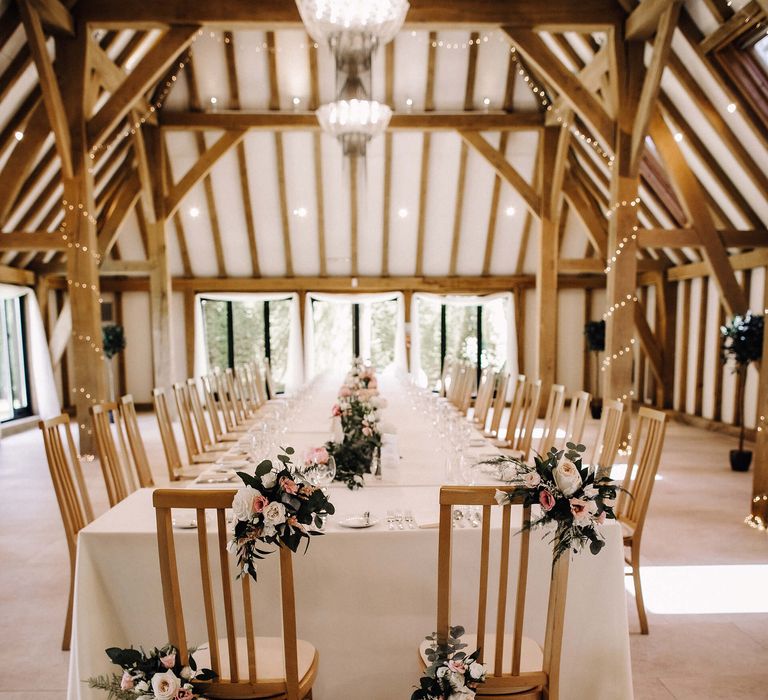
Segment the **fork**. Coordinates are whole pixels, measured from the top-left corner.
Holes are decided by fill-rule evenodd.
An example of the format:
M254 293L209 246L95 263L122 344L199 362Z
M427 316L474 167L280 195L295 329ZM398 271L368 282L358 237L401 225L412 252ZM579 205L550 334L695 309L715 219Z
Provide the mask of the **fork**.
M393 513L393 511L387 511L387 517L388 529L390 530L394 530L395 528L395 517Z
M395 511L395 519L397 526L399 530L405 530L404 517L402 511Z
M407 510L404 515L405 523L409 529L415 529L416 527L415 519L411 510Z

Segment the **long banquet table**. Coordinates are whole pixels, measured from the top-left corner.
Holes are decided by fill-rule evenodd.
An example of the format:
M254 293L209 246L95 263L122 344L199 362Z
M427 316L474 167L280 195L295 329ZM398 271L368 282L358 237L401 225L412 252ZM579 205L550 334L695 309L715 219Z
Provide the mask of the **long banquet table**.
M437 539L438 489L445 479L440 450L430 439L425 417L413 412L394 382L382 382L382 392L389 402L382 419L396 427L399 465L386 467L382 478L353 493L340 484L330 488L337 513L326 525L326 536L314 538L307 554L294 556L299 636L314 644L320 653L320 669L314 692L315 700L392 700L409 697L420 676L415 648L435 628ZM150 489L139 490L86 527L79 536L68 700L83 700L103 697L84 682L87 677L114 671L103 650L111 646L155 646L167 641ZM586 553L573 557L569 582L561 673L561 700L631 700L632 690L621 531L614 522L602 528L607 544L598 557ZM479 530L468 527L455 529L454 566L467 572L467 576L454 576L452 623L471 627L475 618ZM532 536L525 625L525 633L543 644L552 550L536 531ZM181 574L183 595L190 644L205 642L206 634L197 578L197 532L175 531L177 552ZM259 580L253 589L258 608L256 627L258 635L280 635L277 557L259 562ZM329 435L328 409L335 395L331 386L324 388L294 421L302 430L287 434L284 441L300 449L321 443ZM388 530L385 516L391 510L412 511L419 528ZM382 522L367 530L340 528L340 519L367 511ZM511 576L510 600L514 600L515 576ZM512 563L520 540L513 538Z

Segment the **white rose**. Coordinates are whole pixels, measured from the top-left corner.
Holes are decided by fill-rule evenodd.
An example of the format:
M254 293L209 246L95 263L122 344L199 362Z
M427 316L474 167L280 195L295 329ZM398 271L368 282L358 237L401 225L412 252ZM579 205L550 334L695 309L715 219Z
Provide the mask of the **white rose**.
M486 669L484 665L476 661L469 666L469 672L472 679L477 680L482 680L486 673Z
M554 478L557 486L566 497L570 496L582 485L582 479L574 463L569 460L565 459L553 470Z
M593 485L589 485L585 487L583 491L585 498L592 499L597 497L599 492Z
M233 500L232 506L235 518L240 521L245 521L249 520L252 514L252 507L253 499L260 493L251 487L245 487L238 490Z
M266 524L277 525L285 522L286 518L285 511L285 506L277 501L273 501L264 509L263 514Z
M180 682L171 669L163 673L157 673L152 678L152 692L157 700L173 700L180 688Z
M498 490L496 490L495 494L495 498L496 502L500 505L505 505L508 500L508 493Z
M140 692L144 692L149 690L149 684L145 681L143 680L136 684L135 689L136 691Z
M268 489L272 488L276 485L277 479L275 472L271 471L266 474L261 476L261 481L264 487Z
M194 677L194 673L190 666L184 666L180 672L181 678L185 680L189 680Z
M535 488L540 484L541 480L540 475L535 471L533 472L526 472L523 476L523 482L527 488Z

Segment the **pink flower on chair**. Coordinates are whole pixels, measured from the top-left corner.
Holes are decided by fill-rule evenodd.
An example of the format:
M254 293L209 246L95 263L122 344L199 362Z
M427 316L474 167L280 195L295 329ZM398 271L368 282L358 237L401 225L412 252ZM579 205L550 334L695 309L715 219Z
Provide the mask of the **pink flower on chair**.
M336 417L341 416L341 409L339 405L340 404L334 404L332 408L332 416Z
M283 476L280 480L280 485L283 490L287 493L294 495L298 492L299 487L294 481Z
M545 511L549 511L554 507L555 503L555 499L553 495L548 490L544 489L539 493L539 502L541 506Z
M259 513L263 512L264 508L269 504L269 500L263 495L259 494L253 498L252 505L252 513Z
M160 657L160 661L164 668L171 669L175 666L176 662L176 654L177 653L173 652L165 656Z
M124 671L121 679L120 686L121 690L129 690L134 688L134 679L128 671Z
M194 696L193 691L189 689L182 688L177 691L176 697L175 695L175 700L194 700Z

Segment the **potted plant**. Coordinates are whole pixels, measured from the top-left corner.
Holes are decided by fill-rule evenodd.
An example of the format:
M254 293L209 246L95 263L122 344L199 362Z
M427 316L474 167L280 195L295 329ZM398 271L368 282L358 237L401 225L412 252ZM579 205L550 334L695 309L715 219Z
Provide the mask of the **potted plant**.
M107 369L110 400L115 401L113 358L125 349L126 343L124 329L121 325L113 324L105 324L102 328L103 344L103 353L107 361Z
M761 360L764 326L764 316L748 313L734 316L728 324L721 327L721 359L723 364L731 364L733 372L737 375L737 405L736 424L740 427L739 446L738 450L730 450L731 468L735 471L748 471L751 462L752 452L744 449L745 434L744 419L744 397L747 372L750 363Z
M598 321L590 321L585 324L584 331L588 353L591 353L593 364L592 376L593 378L593 397L590 406L591 414L594 419L600 419L602 410L602 399L600 395L600 390L599 353L605 351L605 329L606 325L604 320Z

